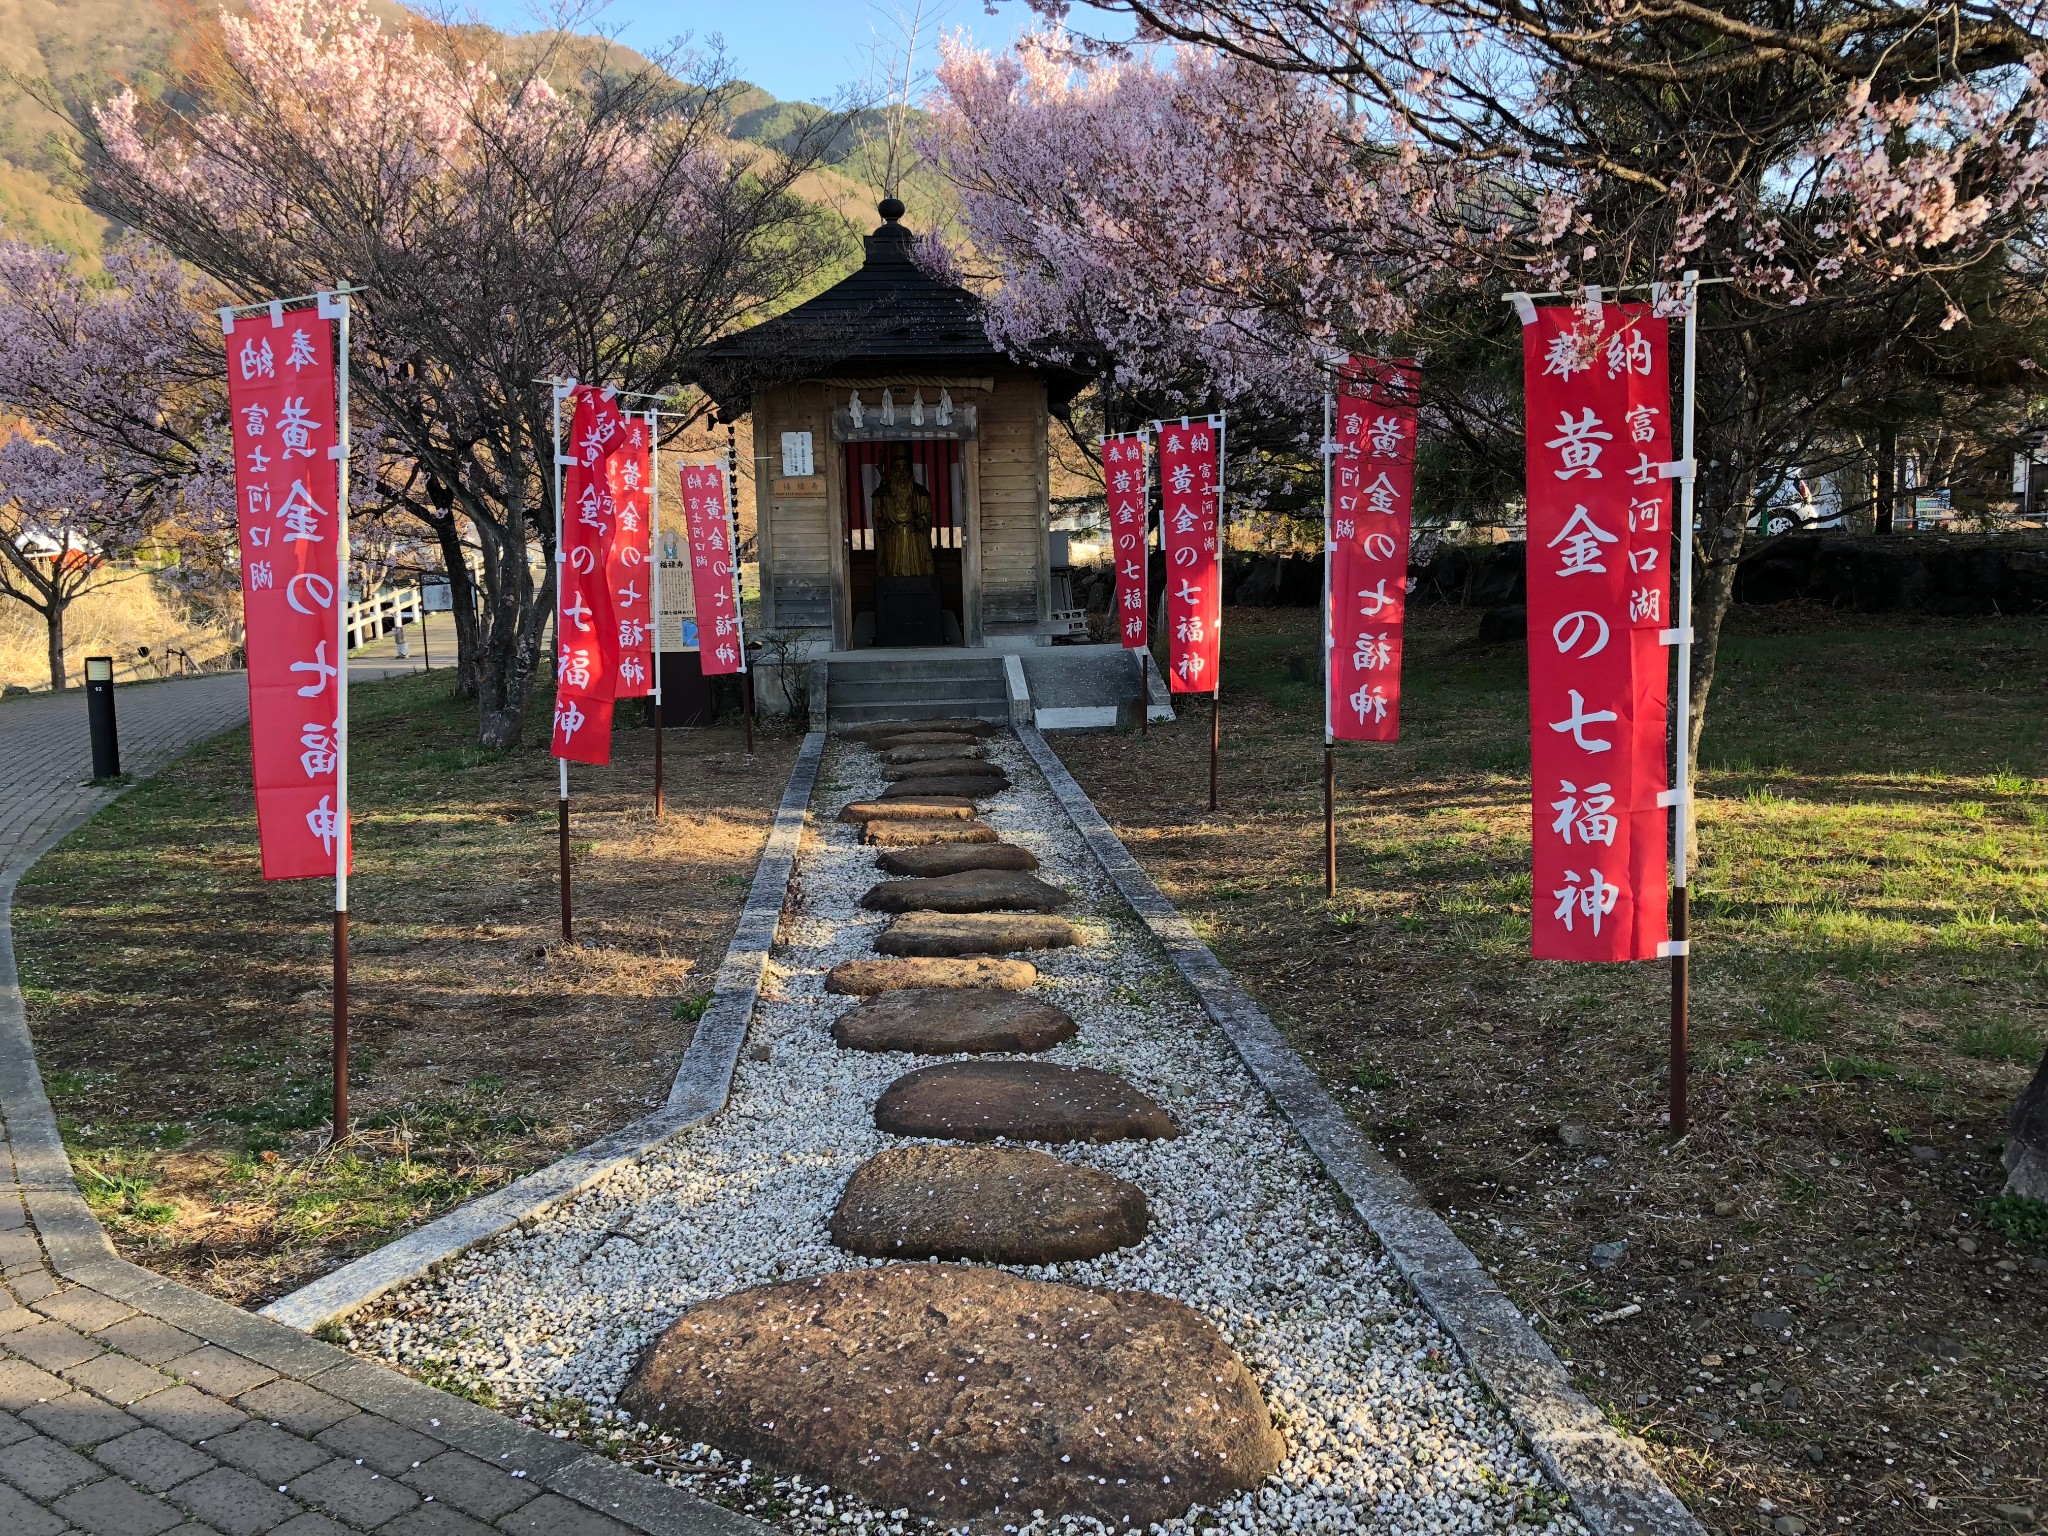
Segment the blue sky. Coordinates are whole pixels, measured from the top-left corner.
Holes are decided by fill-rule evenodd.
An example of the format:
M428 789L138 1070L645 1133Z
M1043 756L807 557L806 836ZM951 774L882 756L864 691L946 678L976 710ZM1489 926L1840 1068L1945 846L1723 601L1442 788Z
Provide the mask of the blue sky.
M873 41L901 37L896 0L745 0L739 4L711 4L701 0L611 0L590 24L592 29L616 33L625 44L645 50L657 47L686 32L698 41L721 34L736 71L781 98L826 101L868 78ZM929 42L941 32L966 31L983 47L1002 47L1030 25L1033 15L1022 0L998 0L996 15L988 15L982 0L925 0L924 41L917 61L920 71L932 57ZM526 30L551 7L531 0L470 0L455 7L505 29ZM1128 20L1098 16L1077 5L1077 25L1123 37L1129 34ZM917 0L908 0L900 14L909 16Z

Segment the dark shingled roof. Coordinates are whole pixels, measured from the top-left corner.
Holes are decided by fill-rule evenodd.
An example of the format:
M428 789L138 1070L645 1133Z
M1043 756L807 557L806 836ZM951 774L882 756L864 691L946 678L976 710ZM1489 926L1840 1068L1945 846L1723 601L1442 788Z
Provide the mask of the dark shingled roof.
M779 383L829 372L882 373L959 371L1015 362L988 337L980 298L923 270L912 258L913 234L899 222L904 207L892 198L880 206L885 223L865 239L864 265L824 292L774 318L708 346L699 353L694 374L728 419L747 410L756 394ZM1088 380L1074 370L1026 364L1045 377L1053 407L1061 409Z

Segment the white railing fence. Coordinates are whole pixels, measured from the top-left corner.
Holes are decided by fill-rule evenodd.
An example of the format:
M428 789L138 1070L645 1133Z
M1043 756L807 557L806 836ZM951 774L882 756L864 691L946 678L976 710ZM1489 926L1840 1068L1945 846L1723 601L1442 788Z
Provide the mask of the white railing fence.
M420 589L416 584L373 594L349 605L347 613L348 646L351 652L395 632L401 625L421 623L424 617Z

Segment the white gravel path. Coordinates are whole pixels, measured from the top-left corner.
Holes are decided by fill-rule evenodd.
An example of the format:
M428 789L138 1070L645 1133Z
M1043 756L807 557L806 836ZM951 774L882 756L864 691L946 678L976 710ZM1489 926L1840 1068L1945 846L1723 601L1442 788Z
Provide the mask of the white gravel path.
M1135 1181L1151 1201L1152 1233L1141 1245L1096 1260L1019 1269L1038 1278L1154 1290L1183 1300L1213 1320L1245 1357L1287 1439L1288 1457L1274 1478L1230 1504L1156 1530L1179 1533L1582 1531L1378 1250L1109 885L1017 742L1001 737L990 748L1017 786L993 802L986 819L1041 859L1043 876L1071 889L1086 947L1037 955L1040 994L1074 1015L1081 1033L1043 1058L1123 1073L1169 1107L1184 1130L1177 1140L1047 1149ZM832 820L843 804L882 789L878 758L864 747L839 741L829 750L784 929L749 1037L770 1059L744 1059L726 1112L544 1218L391 1297L349 1330L353 1348L435 1378L482 1379L505 1405L544 1417L588 1407L601 1421L641 1348L691 1303L751 1285L870 1263L832 1247L825 1223L851 1171L891 1139L873 1129L871 1106L889 1082L928 1059L839 1051L828 1022L858 1000L825 995L824 974L840 960L866 957L885 916L861 911L857 900L881 875L857 828ZM725 1464L707 1447L678 1447L613 1428L694 1490L796 1530L930 1531L931 1524L827 1490Z

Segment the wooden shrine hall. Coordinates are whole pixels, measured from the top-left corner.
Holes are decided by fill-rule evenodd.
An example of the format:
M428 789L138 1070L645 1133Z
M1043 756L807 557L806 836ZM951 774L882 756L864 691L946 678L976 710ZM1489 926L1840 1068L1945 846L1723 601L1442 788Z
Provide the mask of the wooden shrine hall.
M913 258L914 235L900 223L904 206L892 197L880 205L883 224L865 239L865 261L857 271L809 301L704 350L696 373L725 421L752 414L763 627L798 642L809 658L905 647L1013 651L1049 645L1053 637L1048 444L1049 421L1088 380L1080 372L1016 364L990 341L978 297L925 271Z

